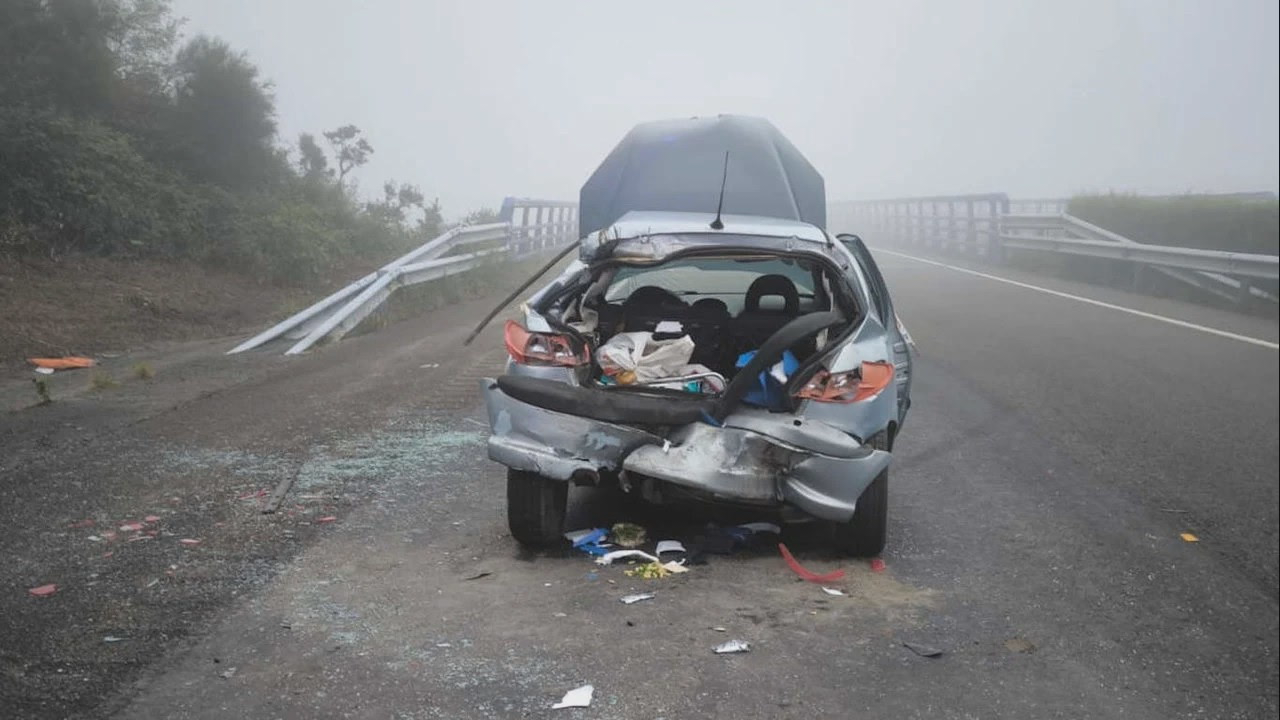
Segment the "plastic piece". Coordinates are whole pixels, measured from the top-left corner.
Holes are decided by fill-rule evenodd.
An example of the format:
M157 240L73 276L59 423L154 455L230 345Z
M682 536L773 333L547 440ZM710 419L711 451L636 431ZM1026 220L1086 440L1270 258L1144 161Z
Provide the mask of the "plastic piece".
M878 557L870 559L870 570L877 573L883 572L886 566L884 560Z
M67 356L59 358L29 358L27 361L39 368L48 368L57 370L66 369L88 368L96 365L96 361L90 358L77 356Z
M668 340L656 340L650 332L627 332L614 335L596 350L596 359L604 374L614 378L619 384L628 385L637 382L651 382L665 378L680 376L688 363L695 346L693 340L686 335Z
M801 566L785 545L780 542L778 546L784 560L793 571L803 579L810 582L821 583L833 582L843 578L845 574L843 570L838 569L828 573L819 575L808 570Z
M623 550L611 551L602 556L596 558L595 563L602 565L610 565L616 560L632 557L639 558L652 563L661 563L658 558L650 554L639 550L629 549Z
M585 708L590 706L594 689L593 686L588 684L566 692L561 701L553 705L551 709L577 708L581 707Z
M620 602L628 605L647 600L653 599L657 596L653 593L638 593L624 596L620 598Z
M664 540L658 542L655 552L659 556L667 552L679 552L684 553L688 551L679 540Z
M787 380L799 367L799 362L791 352L788 350L783 352L781 360L759 375L757 380L743 396L741 401L745 404L774 409L784 409L787 400L782 388ZM745 368L758 351L749 351L740 355L736 362L736 367L740 369Z
M36 597L45 597L50 596L57 592L58 588L57 584L48 584L28 589L29 594Z
M721 644L713 648L714 653L719 654L726 654L750 652L750 644L745 641L736 639Z

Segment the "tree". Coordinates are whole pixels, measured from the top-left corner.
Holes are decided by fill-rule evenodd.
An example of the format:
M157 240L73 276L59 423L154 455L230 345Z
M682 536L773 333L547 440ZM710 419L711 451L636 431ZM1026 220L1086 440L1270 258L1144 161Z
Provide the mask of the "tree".
M369 156L373 154L374 148L364 138L360 137L361 131L357 126L348 124L331 131L323 132L324 136L334 150L338 165L338 173L337 178L339 185L343 184L348 173L354 169L367 163Z
M462 225L478 225L489 224L498 222L498 214L491 208L484 207L470 212L463 218Z
M224 41L197 35L179 51L175 60L175 143L180 160L195 177L227 187L243 188L266 177L277 163L272 144L276 132L274 103L269 84L259 79L257 68L241 53L235 52Z
M160 91L171 89L173 49L184 21L172 17L169 0L115 0L101 3L104 13L109 19L106 35L107 43L115 58L115 68L118 76L129 83Z
M299 136L298 147L300 155L298 162L299 168L305 178L313 180L332 177L333 172L328 166L328 159L316 141L314 135L304 132Z

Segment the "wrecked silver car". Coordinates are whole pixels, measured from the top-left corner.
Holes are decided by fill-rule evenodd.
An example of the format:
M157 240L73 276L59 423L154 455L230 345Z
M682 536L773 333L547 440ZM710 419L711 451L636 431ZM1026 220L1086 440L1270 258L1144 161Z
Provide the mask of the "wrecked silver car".
M721 212L724 207L760 206L733 194L733 186L764 187L758 176L731 175L726 166L708 212L638 209L655 202L642 181L624 179L622 192L605 193L622 216L604 218L580 242L578 259L521 307L521 318L506 323L507 370L503 376L482 381L490 422L489 457L508 467L509 525L518 542L547 544L562 536L569 484L610 485L653 502L709 501L775 511L783 522L830 521L841 550L861 556L878 554L885 544L889 455L909 407L911 364L908 344L874 260L856 235L831 236L811 221L818 205L808 196L808 210L776 212L810 217L769 217ZM685 146L713 145L714 154L751 154L761 142L777 143L776 129L761 120L722 117L690 124L661 131L664 151L695 134ZM582 219L589 226L588 199L601 171L584 187ZM655 182L677 170L658 162ZM626 197L642 198L629 210Z

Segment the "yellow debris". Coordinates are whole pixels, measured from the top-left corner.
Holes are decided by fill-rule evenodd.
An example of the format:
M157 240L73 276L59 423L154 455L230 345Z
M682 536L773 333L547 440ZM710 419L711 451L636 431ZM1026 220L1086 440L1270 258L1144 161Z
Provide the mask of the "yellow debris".
M1199 542L1199 538L1195 535L1191 533L1184 532L1180 534L1180 538L1186 542L1192 543Z

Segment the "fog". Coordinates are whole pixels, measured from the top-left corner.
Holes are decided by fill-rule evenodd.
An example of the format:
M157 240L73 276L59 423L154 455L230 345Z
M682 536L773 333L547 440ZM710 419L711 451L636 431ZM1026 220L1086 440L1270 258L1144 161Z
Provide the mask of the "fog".
M505 194L572 199L587 175L631 126L644 120L723 113L755 114L771 119L825 175L830 200L1002 191L1016 197L1056 197L1080 191L1186 192L1276 190L1278 183L1278 20L1275 0L1216 2L878 2L592 2L395 2L388 0L176 0L175 14L189 18L184 32L216 34L246 52L275 86L281 140L354 122L377 150L358 176L365 192L377 191L384 178L416 183L452 217L481 206L496 207Z

